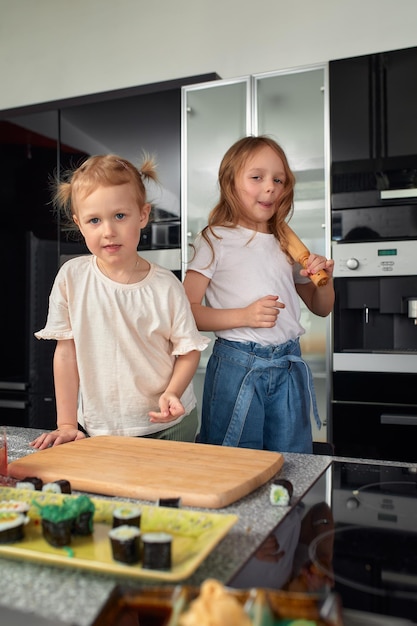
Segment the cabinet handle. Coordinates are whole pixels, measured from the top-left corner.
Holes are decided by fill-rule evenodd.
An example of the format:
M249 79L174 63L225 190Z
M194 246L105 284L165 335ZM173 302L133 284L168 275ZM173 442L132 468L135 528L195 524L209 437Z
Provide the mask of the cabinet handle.
M380 424L404 425L417 425L417 415L405 415L385 414L381 414L380 419Z
M0 390L11 391L25 391L27 388L27 383L23 382L18 382L0 381Z
M0 400L0 408L11 409L17 409L21 410L26 408L27 407L27 403L23 401L9 400Z
M380 199L383 200L395 199L410 198L417 198L417 188L408 188L404 189L380 190Z

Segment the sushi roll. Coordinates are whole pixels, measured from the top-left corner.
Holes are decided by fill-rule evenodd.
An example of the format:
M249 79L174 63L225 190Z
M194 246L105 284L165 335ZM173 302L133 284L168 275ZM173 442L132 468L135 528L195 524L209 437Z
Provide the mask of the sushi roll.
M141 556L140 545L140 531L136 526L122 525L111 529L109 533L113 557L116 561L127 564L134 564L139 562Z
M272 505L281 506L288 506L290 502L293 492L293 486L291 482L285 479L275 479L272 484L270 490L270 501Z
M133 526L140 527L141 513L141 509L137 507L124 506L116 508L113 512L113 528L123 525L128 525Z
M33 483L29 481L18 481L15 486L19 489L33 490L34 492L35 488L35 487Z
M51 545L55 547L59 547L68 546L71 542L71 533L74 520L74 512L71 507L67 506L65 502L61 505L53 504L42 505L35 501L34 504L40 510L42 533L45 540Z
M170 534L163 532L149 532L142 535L142 546L143 552L142 567L145 569L166 570L170 570L172 558L171 554L172 550L172 537Z
M181 506L182 501L180 497L174 497L170 498L159 498L157 502L158 506L165 507L176 508L180 508Z
M23 514L11 511L2 511L0 514L0 543L11 543L21 541L24 537L24 527L28 520L28 518Z
M25 477L22 481L18 481L16 484L16 488L21 488L35 490L42 490L43 484L43 480L37 477Z
M42 487L42 491L52 492L54 493L71 494L72 491L70 481L62 479L53 482L45 483Z
M76 498L66 498L64 502L67 506L71 507L74 513L72 532L73 534L85 536L93 534L94 522L94 518L95 506L92 500L86 495L81 495Z
M0 502L0 512L11 512L20 513L26 515L30 508L30 506L27 502L15 500L4 500Z
M71 519L65 519L61 521L53 521L42 517L41 523L42 527L42 533L45 540L51 545L55 547L61 547L68 546L71 542L72 537L71 535L73 520Z
M67 496L63 499L62 504L48 504L44 505L35 501L34 504L40 511L43 535L47 542L56 547L68 546L71 542L72 534L83 535L90 535L93 531L93 518L95 506L92 500L86 495L82 495L78 497Z

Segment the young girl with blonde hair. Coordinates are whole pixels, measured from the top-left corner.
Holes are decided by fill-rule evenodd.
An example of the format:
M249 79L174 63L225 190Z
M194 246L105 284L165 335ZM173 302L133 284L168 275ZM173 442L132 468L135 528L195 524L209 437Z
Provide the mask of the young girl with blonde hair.
M146 260L137 253L141 230L147 225L151 207L147 201L144 180L158 180L152 159L146 158L139 170L127 160L116 155L92 156L74 171L67 172L62 181L56 182L55 204L63 213L68 225L79 230L91 254L68 260L59 270L50 295L48 316L45 328L35 333L37 339L57 340L53 363L57 414L57 429L50 433L44 433L32 442L33 447L41 449L92 435L104 434L154 437L194 441L198 422L195 407L196 402L191 381L199 362L200 353L209 342L198 331L182 285L172 272Z

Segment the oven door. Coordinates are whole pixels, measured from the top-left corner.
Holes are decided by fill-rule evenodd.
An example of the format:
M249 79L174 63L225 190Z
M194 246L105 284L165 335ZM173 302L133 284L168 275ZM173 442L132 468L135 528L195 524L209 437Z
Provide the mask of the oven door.
M417 462L417 448L415 444L417 433L417 397L415 392L416 375L408 373L333 372L333 398L331 406L330 432L336 455L357 458L382 459L409 462Z
M347 242L362 242L417 239L417 204L410 204L398 206L390 204L385 206L348 209L332 209L332 241Z

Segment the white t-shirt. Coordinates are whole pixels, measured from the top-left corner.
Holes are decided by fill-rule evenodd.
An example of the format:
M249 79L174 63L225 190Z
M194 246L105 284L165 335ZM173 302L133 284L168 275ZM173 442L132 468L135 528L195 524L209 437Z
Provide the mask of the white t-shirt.
M73 339L75 343L80 384L79 412L78 419L90 435L106 434L136 436L150 434L180 423L182 417L166 424L154 424L149 421L148 411L158 411L158 400L171 378L176 355L185 354L193 350L204 350L209 340L198 332L183 286L173 273L152 263L149 273L141 282L130 284L120 284L103 275L98 268L95 256L85 255L66 262L59 271L50 294L48 317L45 328L34 335L40 339ZM182 396L182 401L187 415L194 407L196 400L191 383Z
M217 227L213 229L217 237L208 232L214 251L214 258L212 262L212 250L200 234L195 243L196 253L189 263L187 269L196 271L211 279L205 294L207 306L218 309L242 308L267 295L278 295L281 302L285 304L285 308L280 310L276 325L271 328L253 328L247 327L216 331L217 336L231 341L254 342L264 345L279 345L298 337L305 332L300 323L300 300L295 288L295 283L307 283L310 279L299 274L301 268L299 264L292 265L287 258L274 235L261 233L238 226L234 228Z

